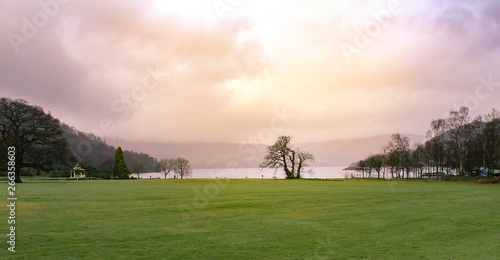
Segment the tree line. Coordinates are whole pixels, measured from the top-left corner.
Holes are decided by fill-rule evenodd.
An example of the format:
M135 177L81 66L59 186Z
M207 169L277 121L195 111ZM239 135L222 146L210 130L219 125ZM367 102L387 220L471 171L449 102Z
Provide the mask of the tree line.
M483 175L490 177L495 176L495 169L500 169L500 113L495 109L485 115L472 119L466 106L456 110L450 110L448 118L433 120L427 133L428 140L423 144L416 144L411 146L409 138L397 133L392 135L390 140L382 149L382 153L369 156L351 165L350 169L356 169L363 178L371 177L382 178L403 178L444 177L452 175L468 176Z
M33 175L48 172L50 177L69 177L72 167L78 162L86 171L87 177L111 178L128 179L132 173L153 172L160 171L160 162L147 154L130 151L123 151L121 147L115 148L105 143L100 137L79 131L61 122L50 114L45 112L42 107L28 104L25 100L19 99L14 100L6 97L0 97L0 174L7 169L7 151L9 147L15 147L15 182L21 182L21 175ZM188 159L177 158L175 171L182 178L191 174L191 170Z
M108 144L101 138L91 133L82 132L61 122L61 128L64 136L73 154L78 162L82 165L96 167L104 171L109 172L112 170L116 148ZM134 173L152 172L157 171L157 159L145 153L139 153L132 151L124 150L123 153L126 162Z

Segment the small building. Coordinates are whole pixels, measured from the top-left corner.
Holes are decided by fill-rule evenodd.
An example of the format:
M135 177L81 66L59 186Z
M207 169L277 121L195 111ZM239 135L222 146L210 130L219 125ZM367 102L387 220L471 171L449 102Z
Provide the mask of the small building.
M70 174L70 178L85 178L86 171L78 165L77 163L73 169L72 169Z

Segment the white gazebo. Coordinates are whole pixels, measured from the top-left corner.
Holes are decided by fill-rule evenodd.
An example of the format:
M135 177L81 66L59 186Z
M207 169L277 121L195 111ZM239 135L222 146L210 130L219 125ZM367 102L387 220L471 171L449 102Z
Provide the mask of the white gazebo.
M76 164L74 168L71 171L70 178L85 178L85 173L86 173L85 169L82 168L78 165L80 164Z

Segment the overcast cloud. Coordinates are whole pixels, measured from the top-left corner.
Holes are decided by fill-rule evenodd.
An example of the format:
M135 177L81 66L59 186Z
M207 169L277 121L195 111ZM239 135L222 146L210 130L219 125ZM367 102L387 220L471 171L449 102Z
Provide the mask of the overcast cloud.
M444 116L448 110L464 105L471 105L473 115L485 114L498 105L500 94L500 1L348 1L299 0L295 1L135 1L50 1L23 1L0 1L0 96L25 99L32 104L41 105L63 121L84 131L92 131L107 138L118 138L137 141L182 142L240 142L268 127L277 110L286 109L293 117L283 133L292 134L301 142L354 138L399 132L410 134L424 134L431 120ZM481 81L492 83L481 88Z

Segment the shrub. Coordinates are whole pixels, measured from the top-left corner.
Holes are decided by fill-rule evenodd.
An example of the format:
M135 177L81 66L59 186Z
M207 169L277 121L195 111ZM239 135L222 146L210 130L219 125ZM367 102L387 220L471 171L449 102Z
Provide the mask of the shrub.
M484 178L485 177L475 176L467 176L449 175L445 175L447 176L443 176L443 180L447 181L460 182L473 182Z
M500 178L488 178L484 179L480 179L473 182L475 183L488 184L499 184L500 182Z
M49 177L56 178L66 178L70 177L70 173L72 169L73 168L67 167L62 167L49 173Z
M83 165L82 168L86 170L86 177L95 177L99 178L108 179L110 178L110 174L106 172L102 171L98 168L90 165Z

